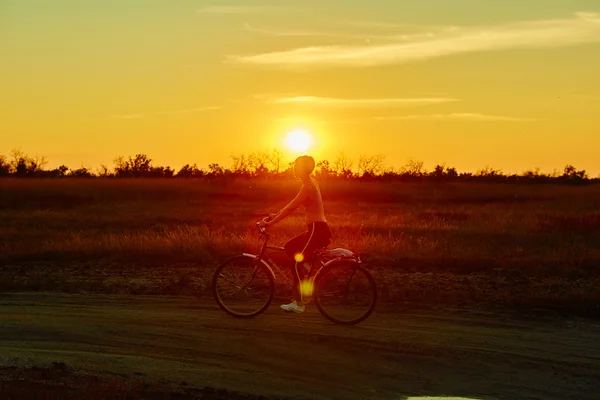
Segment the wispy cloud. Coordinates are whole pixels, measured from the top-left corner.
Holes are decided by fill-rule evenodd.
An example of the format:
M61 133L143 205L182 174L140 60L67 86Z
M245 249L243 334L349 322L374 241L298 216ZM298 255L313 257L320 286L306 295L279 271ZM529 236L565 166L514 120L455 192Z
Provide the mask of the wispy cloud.
M348 35L343 33L338 34L324 31L312 30L299 30L285 29L266 27L256 27L249 24L245 24L244 26L247 31L273 36L305 37L317 36L338 37L348 37Z
M372 28L391 29L421 29L425 26L436 27L432 25L407 24L375 21L346 20L337 20L336 23L339 24L348 25L358 27L367 27Z
M184 114L197 112L201 112L215 110L220 109L220 107L214 106L210 106L206 107L202 107L190 109L185 109L169 111L160 112L157 114L164 115L171 115Z
M206 107L201 107L189 109L184 109L168 111L164 111L153 113L137 113L118 115L111 115L110 118L117 119L125 120L134 119L139 119L152 116L159 115L175 115L192 113L197 112L201 112L220 109L222 107L214 106L204 106Z
M301 30L276 28L260 26L259 27L248 24L243 25L247 31L265 35L281 37L314 37L336 39L349 39L355 42L359 41L362 43L381 42L397 42L430 38L436 35L432 32L409 33L407 32L401 33L380 34L364 33L329 32L324 30ZM446 30L452 28L437 28Z
M496 115L492 115L477 113L449 113L445 114L420 114L410 115L384 116L369 118L324 119L314 120L315 123L328 124L357 124L372 123L376 121L409 120L421 120L425 121L438 120L456 121L479 122L528 122L539 121L539 119ZM278 118L277 121L284 122L298 122L299 118Z
M368 119L364 118L357 118L353 119L311 119L312 122L318 124L348 124L363 123L367 122L372 123L373 119L372 118ZM286 123L302 124L305 120L301 118L276 118L275 121Z
M257 96L258 98L270 103L279 104L306 104L324 107L334 107L345 108L394 107L417 106L445 103L458 101L454 98L438 97L408 98L338 98L307 96L283 97Z
M243 56L228 56L230 61L248 64L287 67L312 67L335 66L362 67L413 62L463 53L524 48L550 48L600 42L600 13L576 13L572 18L518 22L495 26L468 28L455 28L438 31L429 38L416 38L383 44L318 46L298 48L291 50Z
M352 124L369 123L373 121L370 119L338 119L336 120L323 120L319 121L320 123L324 124L335 125Z
M147 115L146 114L140 113L136 113L134 114L114 115L109 116L114 119L125 119L123 120L132 119L138 119L143 118Z
M450 113L448 114L433 114L411 115L398 116L380 117L376 117L375 120L383 121L386 120L445 120L468 121L510 121L514 122L533 121L537 121L537 119L505 116L480 114L481 113Z
M211 5L202 7L197 10L199 13L206 14L258 14L267 13L285 10L287 8L281 7L268 7L254 6L232 5Z

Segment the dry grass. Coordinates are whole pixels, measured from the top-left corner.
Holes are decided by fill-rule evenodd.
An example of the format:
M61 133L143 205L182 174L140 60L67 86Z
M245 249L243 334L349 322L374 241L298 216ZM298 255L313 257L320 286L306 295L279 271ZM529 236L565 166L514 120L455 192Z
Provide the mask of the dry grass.
M321 185L335 241L331 247L346 247L359 252L376 275L385 301L551 308L587 314L599 314L600 244L600 186L437 184L326 182ZM2 197L0 211L0 290L55 290L73 292L92 292L204 294L213 269L223 259L242 250L255 250L258 244L253 224L261 215L278 210L294 195L297 185L292 182L252 182L208 183L173 180L24 180L0 179ZM304 228L300 212L273 229L273 241L280 244Z

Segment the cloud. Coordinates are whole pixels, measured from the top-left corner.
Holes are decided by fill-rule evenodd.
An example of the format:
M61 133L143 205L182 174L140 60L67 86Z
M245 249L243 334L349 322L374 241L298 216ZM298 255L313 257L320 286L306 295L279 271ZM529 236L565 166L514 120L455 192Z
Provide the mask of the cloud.
M111 115L111 118L118 119L138 119L143 118L147 115L142 113L141 113L137 113L135 114L115 115Z
M457 29L457 26L446 26L422 24L411 24L395 23L372 21L342 20L338 20L334 23L340 25L352 26L356 28L372 28L384 31L398 31L421 32L425 29L432 31L453 31Z
M117 119L125 120L132 119L139 119L151 116L158 115L175 115L214 110L220 109L222 107L214 106L204 106L206 107L201 107L190 109L184 109L169 111L164 111L150 114L142 113L138 113L119 115L111 115L110 118Z
M357 118L355 119L311 119L312 122L318 124L352 124L357 123L372 122L374 119ZM301 123L305 121L304 119L300 118L276 118L275 121L287 123Z
M334 125L343 124L354 124L361 123L370 122L373 120L363 119L340 119L336 120L325 120L317 121L324 124L330 124Z
M346 124L369 123L376 121L407 120L437 120L460 121L485 122L526 122L539 121L539 119L493 115L489 115L477 113L450 113L446 114L420 114L412 115L390 116L386 116L370 118L340 119L327 119L315 120L314 122L325 124ZM290 121L296 121L296 118L280 118L276 120L285 122Z
M253 6L231 5L211 5L205 6L197 10L199 13L206 14L258 14L267 13L271 12L284 10L286 8L280 7L265 7Z
M382 117L376 117L375 119L380 121L387 120L444 120L467 121L510 121L514 122L535 121L538 119L516 117L492 115L489 115L477 113L450 113L448 114L433 114L413 115Z
M576 13L572 18L518 22L494 26L445 29L437 32L428 38L420 37L384 44L316 46L298 48L290 50L243 56L228 56L229 61L247 64L283 67L323 67L327 66L364 67L380 65L399 64L420 61L462 53L528 48L552 48L600 42L600 13Z
M163 115L171 115L184 114L197 112L201 112L220 109L220 107L214 106L209 106L207 107L202 107L190 109L185 109L170 111L159 112L158 114Z
M359 27L370 27L386 29L409 28L409 29L416 28L423 28L423 25L413 24L394 23L390 22L375 21L353 20L337 20L336 23L339 24L349 25Z
M430 105L457 101L457 99L443 97L427 98L357 98L351 99L308 96L282 97L256 96L268 102L276 104L306 104L324 107L357 108L370 107L391 107L414 106Z
M339 34L329 32L321 31L298 30L282 29L278 29L266 27L255 27L249 24L245 24L244 26L247 31L273 36L279 36L286 37L284 36L295 37L310 37L314 36L337 37L354 37L353 35L349 35L341 33Z
M302 30L286 29L267 27L258 27L248 24L243 25L247 31L271 36L284 37L322 37L348 39L358 39L363 42L378 41L394 41L413 40L423 38L433 37L434 33L429 32L425 32L414 34L402 33L404 34L387 34L389 35L376 34L342 33L330 32L322 30Z

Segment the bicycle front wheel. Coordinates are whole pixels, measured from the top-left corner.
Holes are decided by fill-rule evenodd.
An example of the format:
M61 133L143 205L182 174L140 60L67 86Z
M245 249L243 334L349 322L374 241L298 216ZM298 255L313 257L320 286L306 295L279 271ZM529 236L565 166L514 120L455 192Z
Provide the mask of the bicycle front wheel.
M216 271L213 277L212 284L213 294L219 307L232 316L249 318L259 315L269 307L274 295L274 280L271 271L263 264L251 256L239 255L226 260Z
M370 273L353 260L338 260L322 268L315 277L313 298L318 309L326 318L335 323L349 325L356 324L363 321L371 315L375 308L377 300L377 291L375 281Z

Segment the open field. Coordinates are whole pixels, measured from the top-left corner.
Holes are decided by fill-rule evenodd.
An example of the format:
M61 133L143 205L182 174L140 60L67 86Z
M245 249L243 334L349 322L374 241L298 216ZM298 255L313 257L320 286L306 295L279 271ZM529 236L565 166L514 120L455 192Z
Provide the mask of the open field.
M0 294L0 364L12 360L18 365L49 365L53 362L63 362L70 370L94 374L112 373L114 378L131 376L151 383L156 382L182 392L209 387L229 390L230 395L221 398L245 399L231 396L232 391L275 398L316 399L402 399L421 400L454 396L475 400L520 399L595 399L600 382L600 332L598 322L580 318L557 319L551 313L503 314L448 309L399 313L378 312L360 326L344 327L328 323L314 308L301 315L283 314L273 308L254 320L241 320L225 316L211 301L187 297L172 297L40 294ZM61 370L54 372L59 382Z
M346 247L359 252L377 278L383 304L393 302L417 307L432 304L493 308L544 308L591 316L600 316L600 185L574 186L546 185L396 183L367 183L336 181L321 183L327 213L334 236L332 247ZM298 185L292 182L236 181L227 183L190 180L68 180L2 179L1 186L0 229L0 291L36 290L83 293L155 294L208 296L208 281L216 265L225 258L242 250L255 250L258 243L253 224L261 215L278 210L295 194ZM273 243L281 243L304 228L300 212L274 228Z
M374 315L356 327L340 327L327 322L310 304L305 315L286 315L274 304L264 315L252 320L233 319L216 307L208 283L218 263L233 254L259 246L253 222L265 214L280 209L298 188L291 182L213 182L173 180L36 180L0 179L0 397L74 398L189 399L328 399L358 398L423 400L440 396L457 396L471 400L596 398L600 372L597 321L574 316L600 317L600 186L514 185L323 182L322 189L334 238L333 247L346 247L359 252L377 280L381 299ZM304 228L301 212L273 229L273 242L281 243Z

